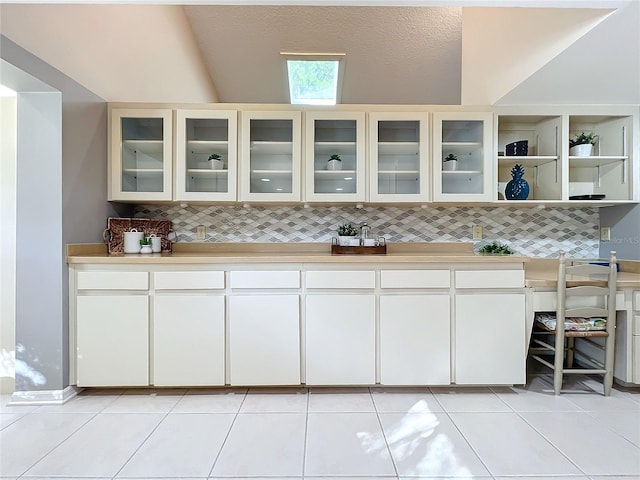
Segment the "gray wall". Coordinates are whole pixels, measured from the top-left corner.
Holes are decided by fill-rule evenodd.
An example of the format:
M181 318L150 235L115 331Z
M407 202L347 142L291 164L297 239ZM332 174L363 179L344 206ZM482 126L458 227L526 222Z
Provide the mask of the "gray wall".
M62 96L62 120L61 158L55 158L46 152L31 159L29 178L34 181L19 182L17 246L23 253L17 252L16 276L23 280L17 282L16 325L16 345L20 344L25 353L37 353L40 364L46 366L47 384L34 385L26 379L16 379L16 390L56 390L68 386L68 272L64 250L66 243L101 242L107 216L119 216L113 205L107 203L107 108L104 100L5 37L0 35L0 57L24 71L60 91ZM25 124L22 129L29 129L31 141L36 142L41 133ZM41 261L46 265L47 275L41 278L33 272L40 272ZM24 210L32 199L37 201L39 209ZM126 206L119 212L127 216L130 212ZM30 304L38 305L38 314L34 313ZM19 152L18 169L22 168L22 156ZM18 126L18 136L24 134Z
M640 204L634 205L622 205L604 208L600 209L600 227L611 227L611 240L606 242L600 241L600 257L605 258L609 256L609 251L615 250L619 259L632 260L640 260Z

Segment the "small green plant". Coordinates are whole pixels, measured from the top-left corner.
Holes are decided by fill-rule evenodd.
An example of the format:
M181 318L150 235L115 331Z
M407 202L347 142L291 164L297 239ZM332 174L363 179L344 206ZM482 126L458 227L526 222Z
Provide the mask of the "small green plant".
M151 237L143 237L139 242L141 246L151 246L152 244Z
M457 156L451 153L447 155L448 156L444 158L443 162L446 162L456 160L458 159Z
M208 158L209 162L211 160L221 160L222 158L222 156L216 153L212 153Z
M357 236L358 234L358 228L351 223L346 223L338 226L336 231L339 236Z
M336 154L332 154L329 159L329 160L333 160L342 161L340 157L340 155Z
M479 249L479 254L500 255L511 255L515 253L508 245L501 243L497 241L494 241L490 243L485 245Z
M595 144L596 140L596 133L590 133L586 134L583 132L577 135L575 139L570 139L570 148L578 145L587 144Z

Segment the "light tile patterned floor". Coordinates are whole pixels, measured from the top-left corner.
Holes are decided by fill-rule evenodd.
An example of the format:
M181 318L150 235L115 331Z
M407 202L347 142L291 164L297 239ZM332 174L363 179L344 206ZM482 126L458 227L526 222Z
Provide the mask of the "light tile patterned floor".
M640 389L615 388L611 397L601 396L601 385L585 377L572 379L564 394L555 397L549 377L533 377L527 387L455 388L327 388L148 390L87 390L63 406L7 406L8 395L0 403L0 477L4 479L127 479L339 479L494 478L505 480L525 477L529 480L545 479L640 480Z

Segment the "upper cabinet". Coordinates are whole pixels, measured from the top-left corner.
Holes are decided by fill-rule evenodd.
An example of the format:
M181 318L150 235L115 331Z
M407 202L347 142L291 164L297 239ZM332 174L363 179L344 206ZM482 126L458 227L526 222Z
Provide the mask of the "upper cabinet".
M433 117L433 152L432 163L433 167L434 201L477 202L491 201L493 196L492 180L493 174L492 139L493 113L447 112L442 113L436 112Z
M361 202L365 201L366 174L365 163L365 112L323 111L307 111L305 115L305 200L319 202L346 202L350 201Z
M236 201L237 169L237 112L232 110L176 110L176 155L175 200L223 201Z
M239 199L243 201L301 201L301 112L293 111L242 111L241 146L240 190Z
M374 112L369 114L369 202L427 202L429 198L429 152L428 148L429 126L428 113L380 113Z
M110 127L109 186L108 200L126 201L172 200L172 111L168 109L112 109Z

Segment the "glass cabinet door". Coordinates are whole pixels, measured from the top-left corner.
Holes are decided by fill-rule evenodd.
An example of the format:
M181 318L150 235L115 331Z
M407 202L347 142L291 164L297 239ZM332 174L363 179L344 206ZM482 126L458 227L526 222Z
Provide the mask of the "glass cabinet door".
M491 139L492 113L480 113L450 112L450 113L434 113L434 146L433 150L434 182L434 201L491 201L493 197L492 180L493 176Z
M109 190L109 200L172 200L171 184L172 176L171 165L172 139L171 110L143 109L112 109L111 114L111 147L110 154L111 170Z
M243 201L255 200L266 201L297 201L301 199L300 191L301 113L292 111L281 112L242 112L242 140L241 189L240 196Z
M185 110L178 110L176 114L176 200L187 200L232 201L236 200L237 145L237 111Z
M370 141L369 158L370 195L369 200L373 202L413 202L429 200L428 183L428 114L392 113L370 113L369 118L369 137Z
M365 201L365 195L365 114L360 112L313 112L306 112L306 154L305 158L306 172L306 183L305 200L310 201L338 202L347 201Z

